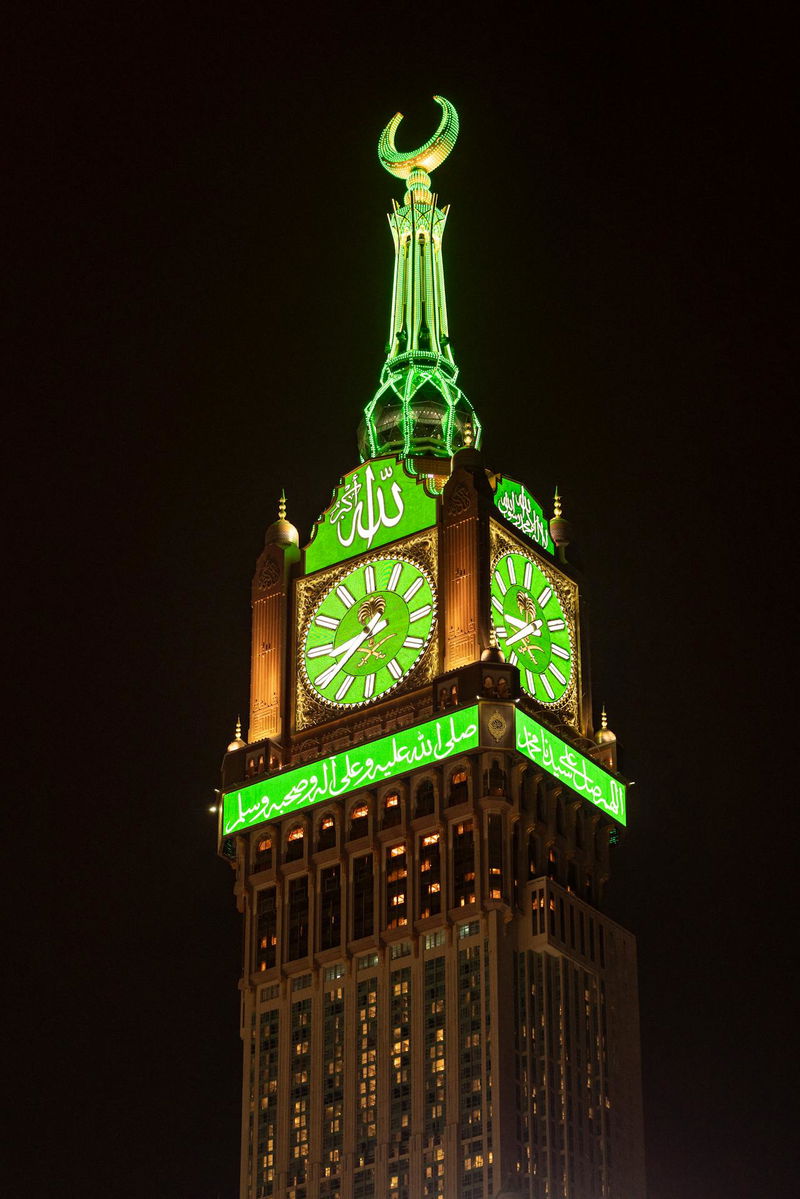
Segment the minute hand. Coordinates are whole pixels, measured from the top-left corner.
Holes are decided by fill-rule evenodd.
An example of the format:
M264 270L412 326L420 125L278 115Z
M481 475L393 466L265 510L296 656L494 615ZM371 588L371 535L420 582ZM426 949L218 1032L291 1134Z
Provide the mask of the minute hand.
M542 622L538 620L531 623L526 624L510 637L506 639L506 646L512 645L535 632L538 625Z
M363 631L338 647L331 654L338 659L315 679L315 685L326 688L343 667L358 650L365 640L383 630L388 624L388 620L376 620L374 616Z

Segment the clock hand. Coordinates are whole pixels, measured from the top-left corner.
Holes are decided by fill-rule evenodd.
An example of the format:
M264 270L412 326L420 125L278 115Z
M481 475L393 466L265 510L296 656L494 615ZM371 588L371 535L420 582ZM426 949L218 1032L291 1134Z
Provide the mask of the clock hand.
M541 620L539 620L526 624L510 637L506 640L505 645L509 646L531 635L541 635L536 632L537 625L541 624Z
M380 614L376 614L368 624L363 632L337 648L331 656L337 655L338 659L314 680L316 687L327 687L367 638L387 627L388 621L377 619Z
M380 631L387 625L388 621L384 620L380 620L381 613L376 613L362 630L361 632L343 643L331 651L329 656L332 658L337 658L348 652L353 646L358 647L367 637L374 636L376 632Z

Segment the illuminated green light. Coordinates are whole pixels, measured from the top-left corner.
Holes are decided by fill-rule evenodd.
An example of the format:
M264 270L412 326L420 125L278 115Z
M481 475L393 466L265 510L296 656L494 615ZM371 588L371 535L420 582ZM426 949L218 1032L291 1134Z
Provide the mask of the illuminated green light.
M437 500L426 488L424 481L409 473L400 461L392 456L367 462L344 476L334 492L333 500L313 529L310 542L305 551L306 573L310 573L369 551L436 524Z
M533 762L561 781L573 791L599 808L621 824L626 826L626 784L538 723L519 709L516 715L516 748Z
M472 705L406 730L376 740L317 762L280 773L223 796L223 836L227 837L263 822L283 817L289 813L380 783L417 768L426 766L479 747L478 705Z
M522 534L551 553L554 553L554 545L543 510L537 501L523 485L509 478L503 477L498 481L494 496L494 503L500 514Z

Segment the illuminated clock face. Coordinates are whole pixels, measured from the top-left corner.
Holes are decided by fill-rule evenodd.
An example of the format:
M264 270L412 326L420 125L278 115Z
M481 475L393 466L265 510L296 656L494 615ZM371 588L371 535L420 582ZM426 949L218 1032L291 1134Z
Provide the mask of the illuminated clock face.
M535 559L524 553L515 551L501 554L494 564L491 582L492 617L498 644L507 660L518 667L522 687L541 704L556 705L570 688L573 672L573 642L570 627L553 580L546 575Z
M396 688L418 664L431 640L436 618L436 596L433 581L416 563L401 557L376 557L355 567L330 588L312 613L305 631L302 650L302 667L309 686L322 699L332 705L347 708L372 702Z

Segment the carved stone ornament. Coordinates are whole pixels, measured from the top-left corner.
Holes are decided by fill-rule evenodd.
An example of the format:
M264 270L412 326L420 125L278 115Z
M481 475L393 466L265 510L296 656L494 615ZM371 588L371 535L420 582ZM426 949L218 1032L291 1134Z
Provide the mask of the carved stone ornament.
M257 585L262 589L266 589L272 586L278 581L280 574L278 566L273 560L268 560L262 567L257 578Z
M471 495L467 486L462 483L457 486L449 496L447 504L447 514L453 516L459 516L465 513L470 509L471 503Z
M496 742L502 741L509 727L508 721L501 711L497 708L488 713L487 727L491 735Z

